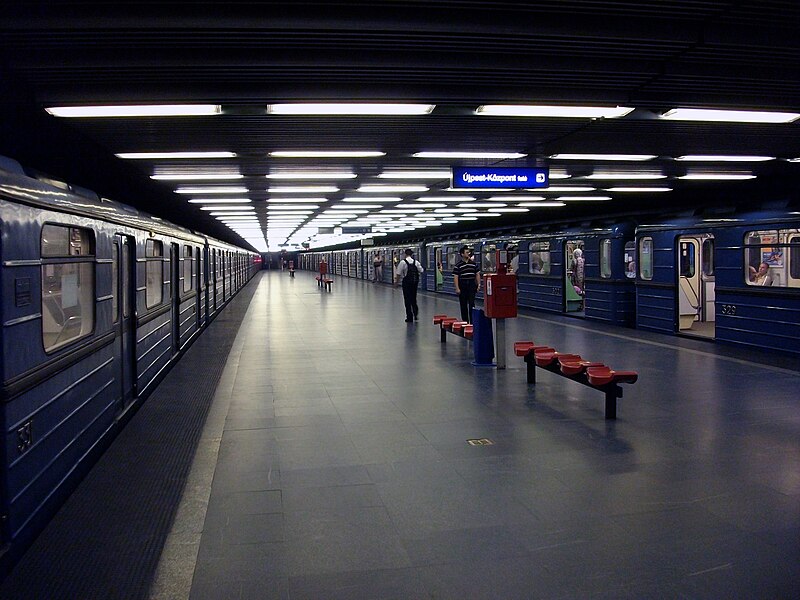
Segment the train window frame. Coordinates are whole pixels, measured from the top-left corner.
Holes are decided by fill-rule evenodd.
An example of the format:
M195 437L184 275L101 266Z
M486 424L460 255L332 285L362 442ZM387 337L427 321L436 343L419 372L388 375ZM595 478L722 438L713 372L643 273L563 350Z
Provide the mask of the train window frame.
M194 272L193 265L193 248L189 245L184 245L183 275L183 284L182 288L184 294L193 291L193 276Z
M164 302L163 286L164 264L164 246L163 241L152 238L148 238L145 242L145 308L150 309L156 307ZM155 253L157 248L160 254Z
M713 237L705 237L702 241L700 249L702 268L702 275L705 277L713 277L715 273L715 269L714 258L715 254L714 239Z
M481 249L481 273L496 273L497 269L496 262L496 251L497 249L496 244L490 243L492 244L484 244Z
M640 280L649 281L653 280L654 253L653 240L652 236L645 236L640 238L638 246L638 259L639 270L638 272ZM646 261L642 257L646 255L649 257ZM645 247L647 247L649 251L645 252Z
M456 246L448 246L446 252L447 264L446 271L452 271L455 267L458 262L459 255Z
M697 265L696 254L697 248L694 240L687 240L683 241L679 241L679 276L691 279L696 275L696 269ZM691 252L689 249L691 246Z
M544 241L533 241L529 243L528 250L528 266L529 274L537 276L546 276L550 275L551 269L551 252L552 254L550 240ZM537 264L541 266L538 271L533 268Z
M611 262L612 250L612 240L609 238L604 238L600 240L599 247L599 255L600 277L603 279L610 279L612 276L612 266Z
M96 292L95 233L92 229L61 223L44 223L40 233L41 284L41 337L43 350L48 355L94 334L96 325ZM65 231L65 236L57 235L64 243L60 251L54 251L55 245L48 243L46 232L56 234L59 229ZM62 338L63 333L71 329L70 322L81 325L73 335Z
M624 257L623 255L625 277L629 279L635 279L637 274L636 269L636 240L630 240L625 242L624 247Z
M744 283L749 287L800 288L800 266L795 266L800 259L800 228L785 228L747 231L743 235L742 275ZM766 272L760 275L761 267L764 263L768 267Z

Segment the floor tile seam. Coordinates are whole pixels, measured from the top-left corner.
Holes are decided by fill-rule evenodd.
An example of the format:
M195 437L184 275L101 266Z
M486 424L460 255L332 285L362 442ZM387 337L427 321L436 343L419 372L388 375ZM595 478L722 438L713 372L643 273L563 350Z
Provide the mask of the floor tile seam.
M200 442L210 443L211 451L202 461L193 461L175 516L172 527L164 543L164 548L151 584L150 597L158 597L167 590L179 597L189 598L193 578L202 539L202 532L192 544L179 544L180 533L191 521L196 531L201 531L207 512L220 445L224 434L224 425L231 402L236 376L244 347L243 326L253 307L254 295L240 324L216 387L206 422L200 435ZM176 582L176 564L182 567L177 570L187 575ZM199 511L193 511L193 504L199 500L205 507ZM203 489L202 497L196 495L199 486Z

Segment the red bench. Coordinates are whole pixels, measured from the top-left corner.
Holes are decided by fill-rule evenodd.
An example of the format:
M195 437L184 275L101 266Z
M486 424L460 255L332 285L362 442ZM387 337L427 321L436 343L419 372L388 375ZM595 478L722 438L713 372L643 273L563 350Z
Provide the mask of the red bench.
M334 281L331 279L320 276L316 276L315 278L318 283L318 287L324 287L326 291L331 291L331 285Z
M440 326L441 343L446 343L446 333L450 332L461 337L472 340L473 334L473 326L454 317L450 317L446 315L434 315L432 324Z
M601 363L584 360L580 355L568 353L560 353L548 346L538 345L531 341L520 341L514 343L514 350L516 355L524 358L527 365L527 382L536 384L536 367L541 368L603 392L605 396L605 419L616 419L616 399L623 397L623 391L619 384L623 383L632 384L638 380L638 373L631 371L616 371Z

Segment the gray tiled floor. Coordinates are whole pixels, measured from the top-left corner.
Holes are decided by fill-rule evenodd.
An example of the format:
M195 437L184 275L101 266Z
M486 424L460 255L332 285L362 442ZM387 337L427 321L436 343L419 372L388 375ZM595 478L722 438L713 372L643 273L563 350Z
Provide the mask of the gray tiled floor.
M337 277L332 293L319 292L310 274L299 272L294 280L285 273L265 273L242 326L244 352L237 368L192 587L192 598L667 598L796 597L800 580L800 372L761 366L717 346L531 313L508 323L508 340L531 338L639 373L641 381L625 390L616 422L604 421L602 394L543 372L535 389L526 386L523 363L510 354L506 372L471 367L468 343L453 337L443 346L429 316L458 311L451 297L420 296L420 323L405 324L401 290ZM493 446L469 446L467 438L493 439Z

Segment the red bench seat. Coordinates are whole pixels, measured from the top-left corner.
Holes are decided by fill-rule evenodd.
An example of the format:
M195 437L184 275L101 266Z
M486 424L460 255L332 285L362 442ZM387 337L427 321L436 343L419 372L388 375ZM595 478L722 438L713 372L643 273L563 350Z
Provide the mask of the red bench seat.
M634 371L615 371L608 367L604 366L592 366L586 369L587 378L592 385L597 386L607 385L613 383L635 383L638 379L638 373Z

